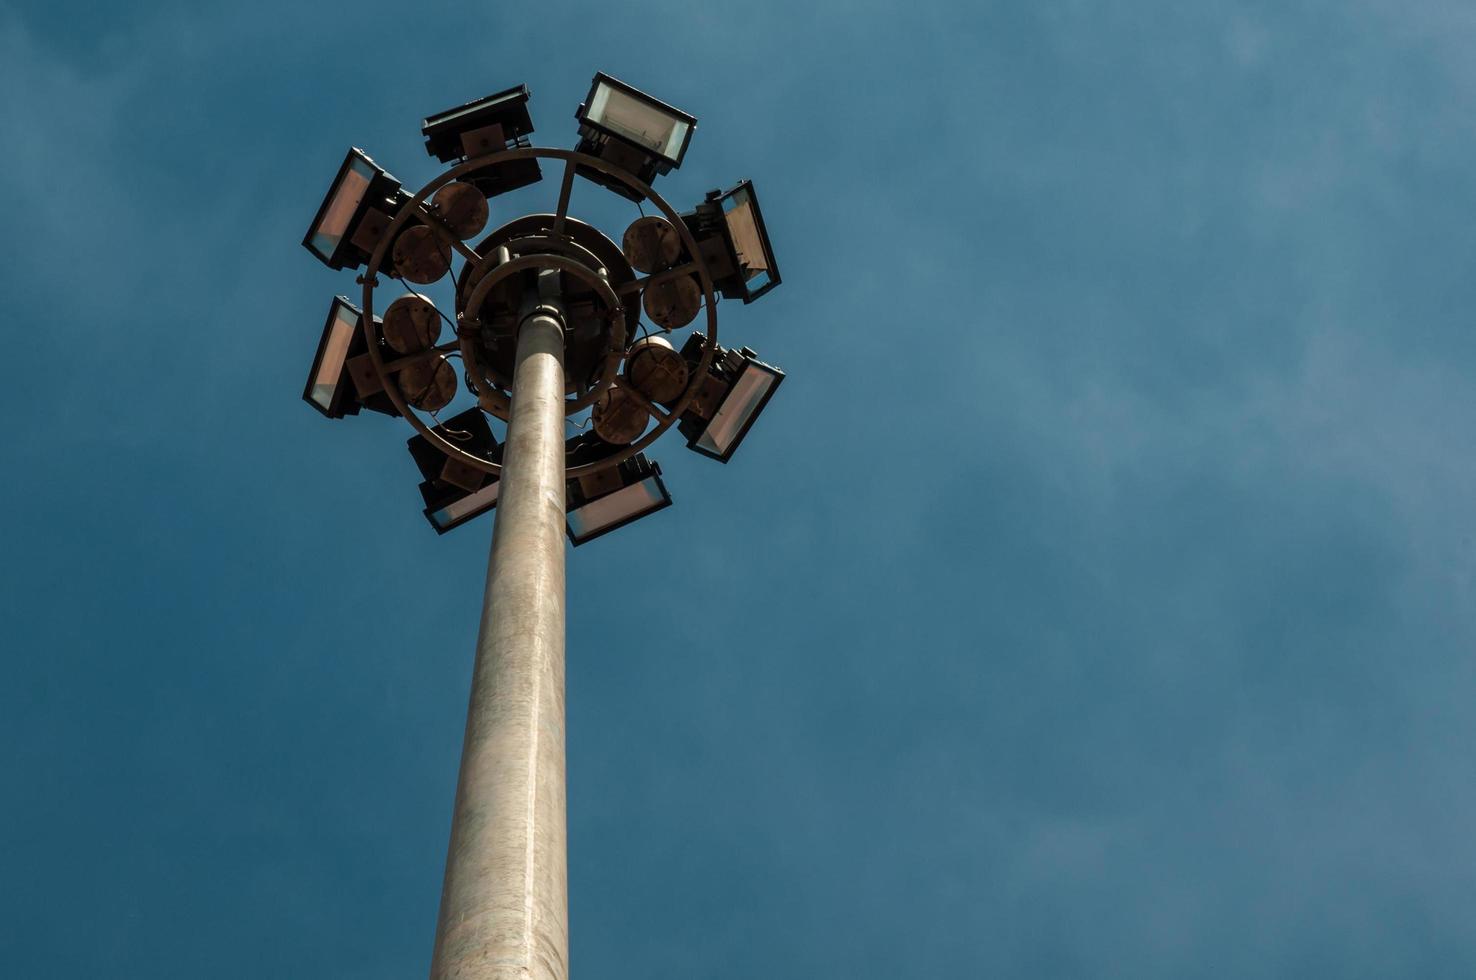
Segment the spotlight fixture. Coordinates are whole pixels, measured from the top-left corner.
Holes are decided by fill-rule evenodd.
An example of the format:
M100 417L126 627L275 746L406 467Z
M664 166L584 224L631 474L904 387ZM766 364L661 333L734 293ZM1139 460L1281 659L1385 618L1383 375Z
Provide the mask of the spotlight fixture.
M422 127L427 153L444 163L457 163L509 149L529 146L528 137L534 130L527 104L531 94L526 85L520 85L425 118ZM542 178L537 159L530 159L505 162L474 170L462 179L478 188L488 198L538 182Z
M499 479L458 459L447 456L422 434L407 440L407 446L424 479L419 488L425 504L424 515L438 534L443 534L493 509L498 501ZM473 408L436 425L434 431L459 445L468 452L494 462L501 462L501 449L491 431L485 416L479 408Z
M595 75L587 98L576 111L576 119L580 122L578 152L596 156L649 184L658 176L680 166L697 122L696 118L601 72ZM633 200L639 200L640 196L622 183L593 170L580 169L581 175Z
M752 182L746 179L727 191L714 190L708 193L704 202L682 217L699 245L714 277L714 284L725 298L741 298L746 305L780 284L780 274Z
M567 492L567 509L566 528L569 539L576 547L670 505L673 501L661 478L659 464L648 460L643 453L638 453L614 468L598 472L589 477L569 481Z
M691 404L678 423L690 449L724 463L728 462L785 377L782 370L758 360L755 352L746 347L734 351L717 347L708 373ZM688 338L681 354L694 369L700 359L704 337L695 333Z
M425 504L424 515L438 534L444 534L495 508L497 501L500 484L497 478L488 476L489 482L477 491L469 493L427 482L421 484L419 488Z
M357 414L364 407L393 416L398 414L392 403L377 384L362 387L358 378L368 366L368 376L372 376L372 366L367 365L367 346L361 326L362 311L341 295L332 302L303 395L306 402L326 417L336 419Z
M352 147L317 212L302 244L331 269L357 269L367 261L403 199L400 182L378 165L361 149Z

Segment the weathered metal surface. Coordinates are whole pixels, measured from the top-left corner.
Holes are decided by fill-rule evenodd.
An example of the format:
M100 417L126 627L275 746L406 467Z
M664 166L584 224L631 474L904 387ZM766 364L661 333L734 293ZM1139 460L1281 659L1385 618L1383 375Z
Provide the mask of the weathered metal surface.
M566 345L571 338L581 343L586 368L599 365L599 378L589 389L565 401L565 414L572 414L591 404L616 378L626 342L627 319L618 297L600 268L594 268L580 257L562 254L547 245L548 240L535 235L514 242L517 252L502 246L463 277L462 293L469 289L469 296L458 295L458 318L461 323L461 351L470 375L478 379L478 387L512 388L507 373L498 369L503 342L511 337L512 329L500 337L498 320L519 322L508 303L516 302L520 311L530 283L513 283L515 288L504 291L503 286L516 277L531 273L533 283L546 271L559 271L563 282L579 284L583 289L566 302ZM590 359L591 325L597 358ZM569 329L571 323L582 328L580 335Z
M453 181L440 188L433 197L434 207L448 228L463 241L479 234L486 227L490 212L488 201L482 192L470 184L462 181Z
M408 281L420 284L434 283L446 274L451 264L451 250L429 226L419 225L403 231L395 241L392 251L393 263L396 273Z
M681 276L652 282L645 290L643 300L644 310L653 322L668 330L680 329L693 321L700 311L703 299L701 288L692 276Z
M430 980L568 980L568 958L564 725L565 542L562 329L555 317L536 314L521 326L510 424L501 473L501 486Z
M622 235L622 250L627 260L636 271L649 274L670 268L680 256L682 243L679 235L670 222L659 216L645 216L633 222Z
M394 350L403 354L412 354L427 350L437 342L441 332L442 318L428 297L414 293L408 293L398 298L386 309L381 330L386 343Z
M625 362L625 375L631 386L653 402L663 403L675 400L686 389L689 377L688 363L665 337L653 336L641 339L631 346Z
M592 418L594 429L600 438L614 445L626 445L636 440L644 431L651 418L643 405L631 395L629 387L621 382L616 382L597 399L592 408Z

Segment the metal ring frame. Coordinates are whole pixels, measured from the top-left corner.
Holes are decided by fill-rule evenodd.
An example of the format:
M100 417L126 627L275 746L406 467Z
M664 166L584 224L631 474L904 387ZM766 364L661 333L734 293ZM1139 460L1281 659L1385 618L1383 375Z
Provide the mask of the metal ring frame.
M587 167L618 180L652 203L677 230L691 258L703 290L707 319L706 343L699 363L680 399L669 413L665 413L631 389L657 423L656 427L629 445L600 460L566 469L567 480L585 476L616 466L649 446L677 421L691 404L710 368L717 343L717 314L711 274L694 237L677 212L647 184L598 158L564 149L525 146L466 160L431 181L402 206L381 237L358 281L362 282L362 324L370 359L390 400L415 429L448 456L495 476L500 473L500 465L466 452L426 425L407 404L394 377L386 369L373 328L373 290L378 284L378 274L392 240L412 216L426 223L468 262L484 263L489 259L465 244L424 203L436 190L466 174L522 159L557 159L566 162L560 197L549 237L556 237L565 222L575 167ZM589 393L590 402L612 384L627 347L607 355L607 367L600 384ZM564 257L550 254L523 258L556 260ZM657 273L635 281L646 284L662 274ZM584 408L566 408L566 415ZM615 309L623 312L623 304L616 302Z
M467 309L479 309L488 292L502 279L528 268L551 267L569 272L593 287L609 311L608 316L618 321L618 330L614 331L603 357L605 362L599 382L581 397L572 400L566 399L566 416L591 405L597 397L613 385L623 354L626 336L624 307L613 288L578 261L555 253L538 253L518 257L497 265L488 273L477 281L466 302ZM468 363L489 372L492 380L511 390L510 380L498 376L499 372L481 363L474 350L475 338L469 335L471 324L464 324L460 329L463 357ZM515 242L555 240L547 236L530 236ZM493 255L486 257L473 271L473 275L487 262L497 259Z

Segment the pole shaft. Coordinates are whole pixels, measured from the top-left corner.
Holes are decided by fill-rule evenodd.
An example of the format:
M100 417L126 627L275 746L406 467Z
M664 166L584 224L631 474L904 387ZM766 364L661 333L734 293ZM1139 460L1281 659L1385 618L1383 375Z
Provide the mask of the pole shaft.
M564 704L565 606L565 499L563 335L558 318L540 313L529 317L520 327L507 443L504 449L495 524L430 980L568 980Z

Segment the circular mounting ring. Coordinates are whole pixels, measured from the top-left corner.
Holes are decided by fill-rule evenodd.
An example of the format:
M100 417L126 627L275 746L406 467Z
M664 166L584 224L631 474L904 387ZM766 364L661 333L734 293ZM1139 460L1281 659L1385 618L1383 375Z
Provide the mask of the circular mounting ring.
M599 158L569 150L541 147L521 147L472 158L445 171L403 204L382 235L359 279L362 284L362 325L371 362L391 402L421 435L451 458L494 476L500 473L501 465L468 453L426 425L407 404L394 378L386 371L373 330L373 292L391 242L412 216L428 225L467 261L484 262L485 258L456 237L424 202L444 185L474 171L522 159L557 159L565 162L560 204L551 233L561 231L576 168L592 169L621 182L652 203L675 226L690 257L702 287L707 317L706 343L686 390L669 413L649 404L648 409L657 420L657 426L635 442L599 460L566 469L566 480L587 476L615 466L647 448L681 417L693 400L709 370L717 344L717 313L712 277L697 242L676 211L646 183ZM635 288L641 288L652 276L635 280Z
M603 355L604 364L599 381L582 396L565 400L566 416L592 405L595 399L614 383L625 348L625 310L618 296L607 280L596 275L581 262L555 253L538 253L521 256L494 266L477 282L466 302L467 309L479 309L488 292L502 279L528 268L553 268L570 273L591 286L605 304L607 315L612 321L609 344ZM468 334L476 327L472 324L462 324L458 328L464 358L469 366L475 365L481 370L486 370L475 351L475 337ZM473 276L489 262L497 262L494 254L484 258L473 271ZM522 239L518 241L538 241L538 236ZM498 383L504 379L493 377Z

